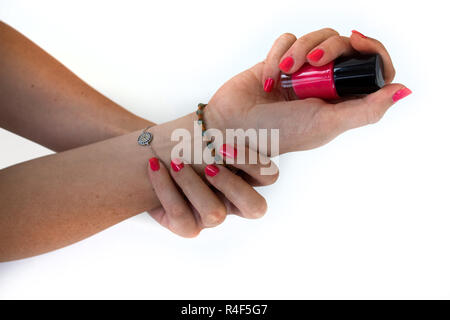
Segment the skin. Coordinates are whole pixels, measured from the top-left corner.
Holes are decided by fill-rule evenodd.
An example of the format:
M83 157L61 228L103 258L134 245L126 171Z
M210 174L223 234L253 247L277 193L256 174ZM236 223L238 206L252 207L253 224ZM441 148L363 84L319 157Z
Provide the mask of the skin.
M206 112L209 123L214 123L216 127L227 128L269 128L280 129L280 149L281 153L318 147L328 142L346 130L377 122L394 102L393 97L398 91L410 90L399 84L391 84L396 74L388 52L379 41L364 36L355 31L350 38L341 36L333 29L327 28L305 35L298 39L292 34L287 33L280 36L276 41L264 61L236 76L219 89L210 102ZM316 66L325 65L340 56L352 55L358 52L364 54L378 53L383 59L386 86L377 92L363 98L346 100L332 103L327 103L319 99L286 102L275 84L275 90L268 93L262 91L268 78L274 79L276 85L279 81L281 73L279 63L289 56L294 62L292 67L286 73L290 74L296 71L306 62ZM323 50L323 56L317 60L311 60L309 55L316 50ZM257 145L251 147L257 150ZM269 147L268 154L272 153Z
M212 165L217 172L214 176L206 175L208 182L219 192L215 192L205 184L190 165L186 164L180 171L176 172L173 168L167 169L164 164L160 162L160 168L156 170L148 169L149 177L157 196L161 202L162 208L154 210L151 214L160 224L178 234L188 237L195 236L204 228L210 226L217 226L225 220L227 212L233 212L245 218L253 219L262 217L268 208L265 199L259 194L244 180L222 165ZM245 165L248 169L241 169L248 173L260 166L254 165ZM276 176L270 176L269 179L276 179ZM181 189L182 193L177 190L177 186ZM227 201L223 201L223 197L226 197Z
M168 193L163 193L169 180L177 184L193 205L197 203L187 183L195 179L188 166L176 173L169 170L171 178L165 168L169 167L172 144L167 139L175 128L191 128L195 115L191 114L163 125L151 127L156 139L151 143L164 165L155 173L144 166L150 156L148 150L137 145L135 141L140 131L27 162L0 171L0 193L2 197L2 212L0 216L0 243L5 245L0 245L0 260L16 259L52 250L79 240L143 211L155 208L153 216L160 222L174 231L184 232L183 225L194 225L193 220L187 214L201 217L201 207L191 211L177 209L173 211L167 206L181 199L172 184ZM337 34L325 28L299 41L290 35L283 35L275 43L266 60L239 74L230 80L218 90L205 110L205 117L208 127L224 130L228 128L271 128L280 129L280 153L314 148L324 144L346 130L378 121L384 113L393 103L392 96L405 86L398 84L390 84L377 92L360 99L350 99L336 103L328 103L319 99L285 102L277 88L268 94L262 90L265 79L269 76L278 79L280 72L278 65L284 54L291 54L299 67L298 59L318 46L323 45ZM340 44L346 51L353 50L381 53L384 62L386 79L389 83L389 68L393 68L385 48L377 40L352 35L348 41L344 40ZM212 184L238 204L236 192L226 188L231 178L230 173L221 167L218 175L205 178ZM334 59L340 50L335 50L317 63L324 64L326 59ZM215 222L220 223L222 213L214 212ZM260 205L255 205L256 217L263 211ZM190 220L192 224L176 221L170 217ZM51 135L41 134L39 140L52 139ZM242 215L249 214L243 206L244 200L239 206L244 210ZM158 195L162 200L163 208L159 207ZM153 184L152 191L146 172ZM55 145L65 144L59 140ZM241 194L252 196L247 191ZM201 168L193 168L199 173ZM246 173L251 175L252 169Z
M5 129L29 139L55 151L63 151L100 141L141 129L154 124L131 113L104 96L88 85L60 63L28 39L12 28L0 21L0 126Z
M22 163L7 168L0 171L1 212L0 217L0 260L4 261L22 258L54 250L85 238L139 213L160 207L160 202L147 176L147 164L152 152L146 147L139 146L136 141L141 131L136 131L128 134ZM157 220L181 236L194 237L202 228L215 226L222 222L225 216L227 207L218 202L211 206L211 198L201 202L187 194L187 198L192 201L195 209L199 212L202 223L193 227L188 224L184 226L175 221L165 225L163 220ZM174 144L170 139L170 133L177 128L190 128L195 115L191 114L179 119L160 125L152 127L151 131L155 136L152 146L167 167L170 162L170 153ZM192 187L192 191L201 186L209 190L194 171L189 171L187 166L178 173L170 172L183 191L187 190L185 186L195 178L199 182ZM253 177L265 185L265 178L271 184L275 176ZM239 206L248 200L243 193L237 201L233 198L233 203ZM190 215L190 211L168 210L169 214ZM253 209L261 214L261 197L255 193L251 196L258 196L258 205ZM179 192L168 192L168 197L175 197ZM251 188L246 182L244 188ZM162 190L156 185L155 190ZM208 196L216 198L213 193Z
M152 145L167 165L170 161L170 151L173 144L168 138L174 128L186 128L191 131L195 115L191 114L176 121L158 126L129 112L93 89L57 61L19 33L4 23L0 23L0 126L61 153L16 165L0 171L0 261L14 260L53 250L83 239L136 214L147 211L164 226L181 236L192 237L199 233L202 228L215 226L224 220L225 214L232 213L244 216L261 216L267 206L264 198L239 176L232 176L232 183L236 183L232 202L228 201L226 193L213 192L197 174L204 176L202 165L196 168L197 173L192 173L191 190L201 189L207 192L207 196L191 192L187 199L198 206L192 206L175 187L168 195L182 199L187 204L188 210L178 211L178 215L195 216L195 224L177 224L176 220L168 218L176 207L163 208L146 174L146 164L151 154L149 150L137 145L136 140L143 127L152 126L156 137ZM259 164L240 168L243 172L247 171L248 180L262 185L273 183L276 177L259 177ZM239 212L243 202L253 204L246 212ZM178 176L183 176L187 169ZM198 210L203 215L197 216Z
M209 107L206 111L206 115L213 119L218 127L233 128L271 128L280 130L280 153L312 149L325 144L347 130L378 122L384 114L394 103L392 98L397 91L405 89L403 84L392 84L395 73L390 57L383 45L377 40L370 38L365 38L357 34L352 34L350 38L339 36L337 32L331 29L327 28L306 35L298 39L290 33L283 34L276 41L264 61L239 74L228 81L218 90L209 103ZM353 98L335 102L328 102L315 98L286 102L277 86L281 72L278 65L285 57L290 56L294 58L294 65L288 73L292 73L298 70L305 61L317 66L326 64L342 54L348 54L357 51L363 53L379 53L383 60L386 86L376 92L361 98ZM307 55L317 48L323 48L325 54L319 61L313 62L307 59ZM263 92L264 83L269 77L275 80L273 92Z

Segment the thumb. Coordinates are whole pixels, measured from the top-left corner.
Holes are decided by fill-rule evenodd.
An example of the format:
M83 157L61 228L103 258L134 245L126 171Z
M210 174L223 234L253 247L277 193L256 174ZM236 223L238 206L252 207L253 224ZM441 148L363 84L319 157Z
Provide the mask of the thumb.
M338 114L339 125L343 131L378 122L389 108L398 101L404 98L413 92L402 84L389 84L376 92L362 98L344 101L335 105L335 110Z

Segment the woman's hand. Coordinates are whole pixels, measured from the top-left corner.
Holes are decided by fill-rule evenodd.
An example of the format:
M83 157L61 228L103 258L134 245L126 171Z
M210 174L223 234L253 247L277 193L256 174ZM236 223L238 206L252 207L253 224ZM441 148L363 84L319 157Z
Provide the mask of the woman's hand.
M212 98L206 111L206 118L209 123L222 130L229 128L268 128L280 129L280 153L315 148L328 142L344 131L361 126L377 122L391 105L412 92L401 84L392 84L395 73L389 54L380 42L354 31L349 38L341 36L335 31L327 28L306 35L298 39L293 35L288 33L281 35L275 42L265 60L232 78L220 88ZM350 55L355 52L378 54L382 57L386 86L374 93L358 99L353 98L334 103L329 103L317 98L286 102L278 88L281 71L290 74L296 71L306 62L316 66L324 65L342 55Z
M204 228L217 226L223 222L227 214L235 214L252 219L262 217L266 211L267 207L265 199L246 181L223 165L210 164L205 167L203 174L210 186L199 176L192 166L179 159L172 159L169 170L157 157L149 159L148 174L153 188L162 206L150 211L150 215L163 226L182 237L194 237ZM234 164L235 168L246 174L248 179L256 184L263 185L271 184L277 179L277 175L260 175L261 168L266 167L259 162L255 164ZM255 152L247 148L245 152ZM271 162L264 158L265 163ZM265 157L261 155L260 159Z

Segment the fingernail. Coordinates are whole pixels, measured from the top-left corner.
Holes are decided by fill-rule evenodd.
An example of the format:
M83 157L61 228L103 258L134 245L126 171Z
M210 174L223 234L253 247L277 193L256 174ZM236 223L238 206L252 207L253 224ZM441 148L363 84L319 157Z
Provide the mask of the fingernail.
M284 72L288 72L292 67L294 63L294 59L291 57L289 56L284 59L283 59L279 65L279 68Z
M219 171L219 168L217 166L213 165L207 165L205 168L205 174L211 177L215 176Z
M324 55L324 51L321 49L315 49L315 50L311 52L311 53L307 55L307 58L311 61L316 62L320 60L323 56Z
M264 86L264 91L267 92L271 92L273 88L274 82L275 81L271 78L267 78L265 81Z
M176 172L179 172L184 166L184 164L181 159L177 158L171 161L171 165L172 169Z
M152 171L158 171L160 168L160 166L158 158L154 157L150 159L149 158L150 169L151 167Z
M396 102L404 98L412 93L413 92L409 89L405 87L397 91L392 97L393 102Z
M219 150L222 156L232 159L236 159L237 157L237 149L232 146L225 144L223 144Z
M356 34L360 36L361 36L361 37L366 39L368 37L363 34L355 30L352 30L352 33Z

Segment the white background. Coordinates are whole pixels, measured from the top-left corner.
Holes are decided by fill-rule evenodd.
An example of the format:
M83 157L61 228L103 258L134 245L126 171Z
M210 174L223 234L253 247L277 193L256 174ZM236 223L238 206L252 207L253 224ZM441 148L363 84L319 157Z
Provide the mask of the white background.
M383 41L390 52L397 70L396 81L406 84L415 93L394 106L380 123L346 133L324 147L311 151L282 155L280 161L280 179L274 186L258 189L268 200L269 211L263 219L252 222L230 216L221 227L205 231L196 239L188 240L176 237L155 223L144 213L72 246L33 258L0 264L0 298L312 298L450 298L450 271L449 141L449 55L448 32L450 25L445 1L219 1L154 1L10 1L0 0L0 18L26 35L98 90L133 112L156 122L168 121L192 111L198 101L208 101L218 87L235 74L262 60L277 36L286 31L299 35L324 27L331 27L348 36L353 28ZM5 131L0 131L0 168L50 153L47 149Z

